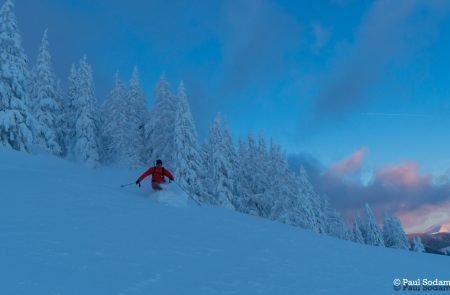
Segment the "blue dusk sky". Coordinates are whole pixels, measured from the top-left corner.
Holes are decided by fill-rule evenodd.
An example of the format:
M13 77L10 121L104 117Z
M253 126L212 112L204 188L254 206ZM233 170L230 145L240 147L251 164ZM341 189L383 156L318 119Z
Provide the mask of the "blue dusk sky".
M128 80L134 65L138 65L142 84L151 106L153 89L160 75L164 72L174 91L179 81L184 80L192 110L201 139L205 137L208 125L218 111L226 118L236 139L252 132L255 136L263 134L281 144L289 155L293 166L302 164L307 168L313 183L321 193L325 193L343 214L350 214L368 201L379 215L386 210L397 213L409 231L419 231L435 223L449 222L450 158L450 0L406 0L402 1L328 0L307 1L267 0L229 1L45 0L40 1L16 0L16 11L25 49L33 64L42 35L47 27L55 72L65 85L71 63L77 62L85 53L94 70L98 100L103 101L112 86L113 74L118 70L124 80Z

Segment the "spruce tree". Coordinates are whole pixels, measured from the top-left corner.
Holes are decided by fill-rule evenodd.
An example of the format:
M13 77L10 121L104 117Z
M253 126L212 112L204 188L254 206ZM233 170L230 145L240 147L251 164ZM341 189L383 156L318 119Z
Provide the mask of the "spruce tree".
M262 195L268 188L268 184L271 177L273 177L274 171L273 163L270 163L268 153L264 136L261 133L258 138L258 144L256 149L255 162L255 169L254 173L255 187L256 193Z
M79 91L79 80L78 69L73 63L71 66L70 73L68 79L68 89L67 98L64 109L65 109L64 115L65 117L65 128L66 130L64 138L64 144L66 147L66 152L68 157L73 157L73 148L75 141L75 125L77 112L76 108L76 104L78 99Z
M260 135L258 145L257 154L254 160L254 165L256 173L255 200L258 209L263 216L267 215L274 219L284 223L304 227L303 222L299 222L301 208L297 207L297 197L301 197L296 189L295 179L290 177L285 156L281 151L279 146L274 144L273 140L270 141L269 151L266 151L264 138Z
M299 193L302 197L299 199L300 205L302 208L304 223L307 226L305 227L319 233L326 233L327 223L326 209L329 205L325 197L317 193L314 188L310 181L305 168L302 166L300 166L297 184L299 191Z
M111 164L121 162L124 157L124 151L128 144L127 137L128 132L126 129L127 120L126 111L127 106L125 101L126 91L125 85L123 83L118 72L114 75L114 83L113 88L110 93L101 106L100 111L101 115L99 124L100 128L101 158L103 163Z
M58 155L62 155L62 142L58 132L58 117L62 112L61 99L58 97L57 86L52 68L51 58L48 47L47 29L43 36L36 63L36 65L33 70L33 84L31 96L32 96L33 113L36 120L34 135L35 143L51 153Z
M175 100L169 89L169 84L163 75L162 75L156 87L154 94L154 100L153 107L150 114L150 118L145 126L146 152L151 154L150 160L155 161L160 158L166 167L170 169L174 168L173 162L174 150L175 145L174 140L175 106L176 105Z
M95 93L95 89L92 70L90 65L88 64L85 56L80 62L78 71L77 72L77 80L78 82L76 96L74 103L74 109L75 113L74 122L74 128L75 134L74 143L72 147L72 154L77 160L89 167L98 167L99 161L98 131L97 118L98 114Z
M238 139L237 158L237 169L235 170L237 175L235 183L236 194L233 202L234 206L238 211L246 213L250 213L247 202L251 195L249 178L247 178L248 174L249 174L247 164L249 157L248 153L249 153L247 142L243 139Z
M129 148L126 153L127 155L128 161L131 166L135 167L148 162L150 155L147 155L145 149L145 124L149 116L147 108L146 97L140 85L138 68L135 66L132 73L132 76L129 82L126 99L127 106L126 111L128 119L127 120L127 125L129 136Z
M260 136L258 145L256 147L252 136L248 136L247 143L241 144L239 163L243 163L241 175L247 173L246 179L238 182L239 186L246 194L239 194L240 209L244 212L272 219L284 223L312 230L321 233L328 233L345 239L349 238L348 228L337 213L332 213L331 208L323 197L317 194L309 181L305 170L302 166L298 174L289 171L286 156L282 151L280 146L276 144L271 139L269 150L265 147L264 137ZM331 218L331 214L336 218Z
M217 114L216 118L210 126L208 136L206 141L202 148L203 158L204 180L202 185L204 189L204 194L203 198L208 202L217 205L230 208L233 207L232 202L233 197L231 185L228 178L231 174L231 167L227 161L225 155L224 142L222 132L222 124L220 114Z
M426 252L423 244L420 237L419 236L415 236L412 243L412 249L410 250L417 252Z
M365 235L365 243L369 245L380 246L384 246L384 243L382 234L381 230L379 226L376 222L375 218L369 205L366 202L365 208L366 220L364 233Z
M140 129L142 129L144 124L148 118L148 114L146 98L145 94L140 84L139 71L136 65L133 70L132 75L129 82L129 86L127 95L131 98L129 100L134 108L136 113L136 118L138 122L137 124Z
M332 206L327 206L326 217L327 215L327 219L326 225L327 223L327 229L326 231L328 235L335 237L340 239L349 240L351 239L351 235L347 225L345 223L340 214L333 208L330 207Z
M397 248L406 250L410 248L410 242L409 244L408 238L402 225L400 221L397 217L393 216L392 219L396 235L397 239Z
M227 171L227 190L229 191L230 195L231 202L233 203L233 207L236 207L236 201L238 193L237 188L237 181L240 176L238 173L239 166L236 148L232 137L230 129L226 120L224 120L222 137L223 141L224 154L225 160L228 166Z
M67 132L68 132L66 119L67 105L67 100L64 92L61 86L61 82L59 79L56 84L56 102L60 107L60 112L56 116L55 120L56 124L56 135L60 144L61 148L61 156L67 156L67 148L65 144L66 140Z
M0 9L0 113L0 144L16 150L30 152L33 142L32 125L34 120L31 113L28 86L29 72L27 66L27 58L22 47L20 35L18 29L16 17L13 11L14 5L11 0L6 0Z
M385 246L393 248L403 249L408 250L410 247L407 237L399 220L395 217L391 215L386 212L385 215L384 220L383 237L385 242Z
M248 134L245 146L246 151L243 154L244 158L240 159L240 175L242 179L242 184L247 194L241 196L243 205L244 212L254 215L260 216L264 216L266 211L261 205L258 198L262 195L258 195L258 184L257 175L259 171L257 171L257 147L255 143L255 140L252 134Z
M185 88L183 82L180 82L177 93L176 115L175 122L175 137L174 174L177 179L177 183L191 194L196 195L200 195L201 189L199 178L199 175L201 162L198 143L197 139L198 137L193 119L187 99L186 89Z
M362 228L363 227L362 222L359 211L356 214L353 227L353 240L354 242L363 244L365 240L364 237L363 233Z

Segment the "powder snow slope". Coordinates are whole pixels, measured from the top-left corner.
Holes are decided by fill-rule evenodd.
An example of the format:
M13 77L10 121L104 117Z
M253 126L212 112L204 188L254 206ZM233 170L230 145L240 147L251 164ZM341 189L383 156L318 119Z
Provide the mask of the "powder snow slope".
M43 155L27 155L0 148L0 294L23 295L37 294L94 295L173 294L395 294L392 283L394 278L433 278L450 279L447 257L359 245L225 209L208 206L197 207L172 185L164 193L154 193L146 186L140 189L134 186L120 190L119 184L135 180L138 175L136 171L106 169L88 170L74 163Z

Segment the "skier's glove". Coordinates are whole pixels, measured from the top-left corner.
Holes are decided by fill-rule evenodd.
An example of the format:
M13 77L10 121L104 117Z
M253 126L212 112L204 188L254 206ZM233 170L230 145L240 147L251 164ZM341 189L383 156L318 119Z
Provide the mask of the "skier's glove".
M140 181L138 179L136 182L136 186L137 184L140 188L141 186Z

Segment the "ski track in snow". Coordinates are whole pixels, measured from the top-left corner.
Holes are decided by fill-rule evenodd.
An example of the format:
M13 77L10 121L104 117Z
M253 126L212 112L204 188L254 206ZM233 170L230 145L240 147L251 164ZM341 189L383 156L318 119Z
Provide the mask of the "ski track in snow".
M50 294L78 295L83 294L127 295L152 294L378 294L399 294L393 290L392 281L396 278L432 278L449 279L448 257L359 245L251 216L240 214L227 209L205 205L198 207L172 183L162 192L153 192L147 179L141 188L134 186L120 188L119 184L133 181L141 171L106 169L88 170L76 164L43 155L35 156L22 154L0 148L0 293L9 295Z

